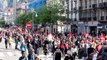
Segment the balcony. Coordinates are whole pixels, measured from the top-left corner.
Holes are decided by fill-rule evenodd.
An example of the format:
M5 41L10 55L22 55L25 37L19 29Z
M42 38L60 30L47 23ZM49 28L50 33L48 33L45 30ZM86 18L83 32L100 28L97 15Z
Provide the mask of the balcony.
M91 21L91 17L88 17L88 21Z
M97 17L93 17L94 22L96 19L97 21Z
M106 19L107 21L107 17L106 15Z
M79 10L82 10L82 7L79 7Z
M82 21L87 21L87 17L84 17Z
M74 17L74 21L77 21L76 17L75 19Z
M73 10L76 10L76 8L73 8Z
M104 9L104 3L100 3L99 6L100 9Z
M103 3L105 8L107 8L107 2L105 2Z
M84 21L82 20L85 18L81 17L79 19L80 21Z
M101 20L104 20L104 16L101 16Z
M83 18L79 18L80 22L82 19Z
M97 7L97 4L93 4L92 7L94 9L98 8Z

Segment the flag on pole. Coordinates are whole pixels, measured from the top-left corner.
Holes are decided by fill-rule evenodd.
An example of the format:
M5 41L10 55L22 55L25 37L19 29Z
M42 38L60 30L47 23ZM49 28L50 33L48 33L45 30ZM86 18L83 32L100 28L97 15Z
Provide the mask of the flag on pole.
M21 32L22 32L22 28L21 30L20 26L18 26L18 30Z

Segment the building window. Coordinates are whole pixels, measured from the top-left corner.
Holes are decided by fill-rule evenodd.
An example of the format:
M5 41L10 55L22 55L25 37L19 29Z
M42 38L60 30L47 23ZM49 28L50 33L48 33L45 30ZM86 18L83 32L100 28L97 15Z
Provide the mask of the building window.
M104 16L101 16L101 20L104 20Z
M93 20L96 21L98 19L95 17L93 17Z
M106 19L107 21L107 17L106 15Z

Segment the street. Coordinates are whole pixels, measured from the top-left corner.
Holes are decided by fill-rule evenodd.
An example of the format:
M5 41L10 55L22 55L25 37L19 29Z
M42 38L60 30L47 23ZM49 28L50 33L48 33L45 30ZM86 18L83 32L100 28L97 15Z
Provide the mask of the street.
M5 49L4 41L3 40L0 44L0 60L18 60L21 55L20 51L14 49L15 44L13 43L12 42L11 48ZM40 60L53 60L53 56L50 54L46 56L44 55L39 55L38 57L42 59ZM60 58L63 60L64 58L65 57ZM77 60L78 60L78 59L77 58Z
M8 60L6 59L11 60L18 60L21 55L20 51L14 49L15 44L13 42L10 48L6 49L5 48L4 42L3 40L0 44L0 60ZM53 60L53 55L52 57L50 53L49 55L45 56L46 55L39 55L38 57L42 59L43 60ZM63 60L63 58L61 59Z
M13 43L12 42L11 48L5 49L4 41L3 40L0 44L0 60L18 60L18 59L21 55L20 51L14 49L15 44Z

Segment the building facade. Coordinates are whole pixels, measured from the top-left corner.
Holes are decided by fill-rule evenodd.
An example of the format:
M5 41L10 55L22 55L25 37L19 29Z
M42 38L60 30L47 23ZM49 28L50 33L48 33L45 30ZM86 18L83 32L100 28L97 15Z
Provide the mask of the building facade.
M69 12L66 11L68 7L67 4L68 3L70 2L66 0L46 0L46 6L51 6L56 5L60 7L60 8L64 10L65 11L61 14L59 13L60 16L68 18L66 17L68 17L67 14ZM57 21L57 25L58 23L57 27L58 28L54 27L58 32L70 32L71 30L71 26L67 24L66 23L61 21ZM59 8L59 10L60 10L60 9ZM66 18L66 20L67 20L67 19Z
M66 0L69 1L68 6L67 12L69 12L67 14L70 20L71 19L73 21L73 25L76 25L76 29L79 35L80 32L81 33L89 32L90 33L95 32L93 33L98 34L99 29L98 28L99 24L100 25L104 27L106 26L107 22L107 0Z

